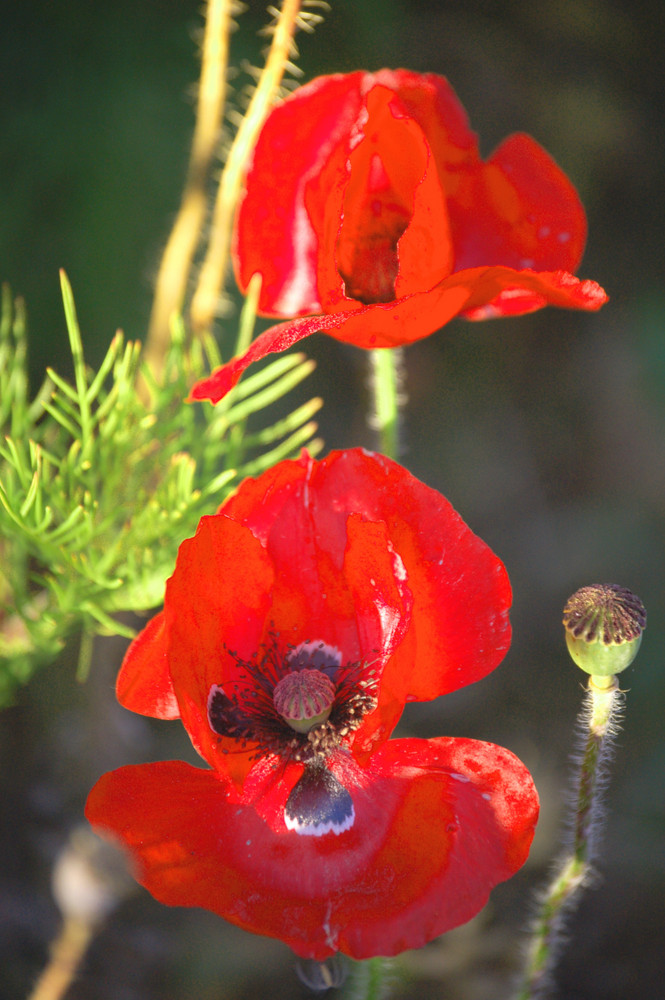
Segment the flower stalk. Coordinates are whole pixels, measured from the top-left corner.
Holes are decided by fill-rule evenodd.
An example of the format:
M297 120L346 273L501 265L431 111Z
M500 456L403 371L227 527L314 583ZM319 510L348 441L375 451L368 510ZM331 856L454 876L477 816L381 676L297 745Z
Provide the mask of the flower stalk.
M583 736L583 748L576 779L576 792L571 820L573 846L563 859L552 881L542 898L529 949L523 985L518 995L518 1000L538 1000L547 996L562 941L562 930L566 918L593 871L593 863L602 830L602 794L608 763L612 756L613 740L619 728L618 721L622 711L624 698L615 676L609 684L596 684L597 678L590 677L578 724Z
M380 956L357 963L347 992L348 1000L385 1000L391 994L390 986L394 979L394 963L389 959Z
M53 895L63 917L62 927L51 947L49 962L35 985L28 1000L62 1000L77 974L91 941L109 914L133 889L123 856L118 850L102 841L83 826L73 830L56 862L52 882Z
M64 997L78 970L96 929L92 924L77 918L67 918L64 923L60 933L51 948L50 959L28 1000L60 1000Z
M155 292L143 357L158 383L162 378L165 360L169 347L172 316L181 311L193 259L206 218L208 200L206 187L212 162L218 146L226 95L226 81L233 0L208 0L202 50L202 60L195 127L186 181L180 208L163 254L156 282Z
M274 30L271 46L257 86L231 147L221 178L215 201L210 239L195 292L192 300L190 314L193 330L198 333L210 331L224 280L224 274L229 255L233 215L240 191L246 164L291 58L295 53L293 37L299 24L301 0L284 0Z
M370 416L370 426L376 431L381 452L394 460L398 460L400 449L400 410L405 398L400 390L403 379L403 351L400 347L393 349L375 349L370 352L370 360L371 372L370 383L373 396L373 410Z
M575 791L569 825L570 845L551 883L542 897L529 948L523 982L516 1000L541 1000L549 994L553 973L560 950L564 922L592 874L603 822L602 798L624 701L616 675L630 664L637 652L646 623L646 612L640 600L633 593L615 585L594 585L579 590L567 602L564 612L567 645L574 662L590 675L584 703L578 722L581 742L574 787Z

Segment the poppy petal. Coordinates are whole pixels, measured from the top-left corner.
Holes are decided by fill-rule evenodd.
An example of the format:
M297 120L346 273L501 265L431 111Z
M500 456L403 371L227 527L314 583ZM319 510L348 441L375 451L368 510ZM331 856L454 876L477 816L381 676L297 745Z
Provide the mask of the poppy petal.
M260 335L245 353L213 371L211 375L194 383L187 401L208 400L216 404L229 392L249 365L271 353L283 351L315 332L325 332L337 339L367 349L396 347L424 338L459 315L475 320L528 313L549 305L597 312L608 300L608 296L596 282L579 279L564 271L538 272L494 266L473 268L451 274L437 286L424 293L410 295L386 304L373 304L351 312L305 317L273 326Z
M358 959L415 948L469 919L483 907L492 888L515 873L528 854L538 810L537 796L527 770L508 750L469 740L443 739L426 741L411 739L385 743L353 784L347 776L334 776L353 801L353 822L344 829L308 836L294 830L275 831L211 771L200 770L178 761L126 767L102 776L90 794L85 813L98 832L116 839L131 852L138 880L159 900L170 905L202 906L246 929L284 940L298 955L322 960L339 950ZM343 811L349 805L342 793Z
M320 331L329 332L339 327L343 327L347 320L345 312L329 315L309 316L272 326L257 337L245 353L234 358L226 364L215 369L210 375L193 384L186 402L207 401L218 403L238 381L246 368L253 363L264 358L269 354L285 351L307 336ZM365 312L367 307L359 311Z
M244 752L238 752L237 739L211 724L209 704L211 690L221 693L248 682L240 664L277 641L270 633L276 629L280 646L275 650L278 656L306 641L321 641L344 652L344 662L368 662L378 673L400 640L410 618L411 595L401 565L389 542L384 524L369 523L356 516L337 516L340 538L334 562L330 548L321 548L319 527L300 496L307 491L306 470L297 464L302 480L294 493L290 463L284 463L286 487L282 495L284 507L263 544L246 525L238 523L225 513L203 518L196 535L182 544L174 576L168 581L165 607L169 670L178 698L181 718L197 751L215 768L242 783L251 765L252 742ZM390 691L363 738L364 750L389 736L405 704ZM129 678L134 661L123 669L123 677ZM294 546L299 553L298 561L293 559Z
M230 517L240 520L268 544L271 531L281 549L270 548L277 565L291 578L294 573L290 544L298 498L306 494L310 531L331 560L339 562L348 543L350 526L341 512L355 509L357 518L385 526L385 535L377 529L373 546L369 531L363 547L361 532L356 540L356 570L347 565L347 582L351 580L359 630L366 629L362 643L366 650L375 646L380 632L375 620L378 610L386 626L391 620L386 610L400 608L398 589L389 582L401 573L412 599L402 605L402 625L409 624L405 634L382 633L389 653L382 671L379 711L366 717L353 745L356 755L390 731L405 700L429 700L481 679L497 666L509 647L511 633L508 615L512 592L504 566L487 545L470 530L446 499L390 459L358 449L332 452L322 461L314 461L305 454L296 462L287 462L255 479L247 479L222 508ZM372 549L390 546L404 569L388 561L381 565Z
M269 615L284 642L294 646L302 642L320 640L343 651L346 662L369 657L376 662L386 659L400 640L410 616L412 598L400 556L394 548L381 517L364 517L362 494L365 484L347 479L343 466L337 466L337 490L333 499L327 485L322 496L321 472L331 459L316 463L305 451L298 461L283 461L255 479L246 479L219 511L249 529L265 548L275 574Z
M160 612L152 618L131 644L126 654L116 682L116 695L121 705L134 712L159 719L170 720L179 718L180 712L168 665L164 612Z
M506 268L478 269L478 276L473 295L463 313L465 319L480 320L530 313L548 305L591 311L599 310L608 300L607 294L597 283L589 280L579 280L566 271L544 272L537 273L528 270L513 272Z
M376 83L366 95L366 116L343 159L345 175L332 177L331 169L341 174L335 158L323 169L319 182L326 193L326 211L320 242L318 283L324 312L349 311L364 303L385 302L431 285L452 269L453 249L448 236L449 223L445 197L428 143L419 125L408 114L393 91ZM327 245L335 247L334 254L323 252ZM404 148L409 148L409 158L401 155Z
M348 136L353 132L362 106L360 83L365 73L319 77L296 91L290 98L274 108L262 128L246 178L245 189L238 207L234 237L234 260L239 287L246 289L254 272L263 275L258 309L264 314L287 316L320 311L317 277L317 253L319 234L326 202L331 192L318 187L318 177L336 148L346 149ZM304 208L306 190L308 194L308 211Z
M213 730L208 719L208 696L213 685L222 685L236 675L238 658L249 659L260 647L269 613L274 573L264 549L247 528L222 515L202 517L195 536L184 541L180 547L175 572L166 584L165 619L168 636L169 667L180 708L180 715L196 750L213 766L241 781L249 766L246 753L225 753L229 748L237 751L237 741L230 737L226 740Z
M382 697L388 698L388 690L402 703L405 699L426 700L448 693L487 675L498 665L509 647L511 634L508 614L511 603L511 588L505 568L496 555L465 523L445 498L391 459L359 449L336 451L313 465L309 475L310 496L314 497L312 515L323 536L331 532L329 511L350 506L366 519L385 523L390 543L403 565L406 582L413 597L409 627L382 672ZM237 495L255 490L249 482Z
M413 71L401 69L396 70L382 69L375 73L373 78L378 83L393 90L408 113L419 125L426 136L440 170L441 179L448 196L455 195L459 177L476 166L479 161L477 137L474 131L470 128L467 113L446 77L431 73L421 74Z

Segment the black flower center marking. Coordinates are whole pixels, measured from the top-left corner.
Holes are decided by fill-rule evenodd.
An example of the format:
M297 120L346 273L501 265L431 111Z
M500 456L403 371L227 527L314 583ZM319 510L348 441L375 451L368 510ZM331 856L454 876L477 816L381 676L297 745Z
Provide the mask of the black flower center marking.
M338 835L351 828L355 820L355 811L350 793L323 764L310 764L305 770L288 797L284 811L285 827L301 835L312 836L320 836L332 832Z

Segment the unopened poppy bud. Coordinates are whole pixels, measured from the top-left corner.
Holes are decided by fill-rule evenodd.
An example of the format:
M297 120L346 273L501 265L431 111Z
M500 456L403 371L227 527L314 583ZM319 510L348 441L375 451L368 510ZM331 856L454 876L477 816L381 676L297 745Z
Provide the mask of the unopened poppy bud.
M598 677L610 677L623 671L632 663L638 651L646 624L646 611L640 599L630 591L615 584L597 584L582 588L570 597L564 609L563 618L568 649L573 660L585 672Z
M319 962L309 959L300 959L296 965L296 972L301 982L315 992L322 992L341 987L345 982L347 974L347 969L343 962L342 957L339 953L324 962Z
M329 718L336 692L335 686L328 676L319 670L304 669L286 674L276 685L273 694L273 702L276 710L295 731L305 733Z

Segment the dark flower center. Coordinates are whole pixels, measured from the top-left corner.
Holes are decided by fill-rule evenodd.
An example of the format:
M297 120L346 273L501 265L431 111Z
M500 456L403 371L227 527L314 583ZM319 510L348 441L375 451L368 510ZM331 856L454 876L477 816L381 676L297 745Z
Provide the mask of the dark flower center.
M376 706L377 678L365 663L341 663L341 653L321 641L304 643L280 653L278 635L273 635L270 642L247 662L232 653L239 669L233 682L224 686L212 684L208 698L208 719L211 727L218 735L236 740L242 750L250 743L256 746L256 758L270 753L310 765L321 765L329 753L341 746L360 725L363 717ZM229 752L228 745L222 747L223 752Z
M395 282L399 273L398 243L411 220L411 209L401 193L395 190L380 156L371 152L372 142L364 141L352 154L353 166L345 199L343 216L337 239L335 253L338 270L344 282L346 296L367 304L391 302L395 299Z
M409 223L407 218L392 206L385 206L377 199L371 199L364 209L361 229L351 232L350 224L343 229L338 244L338 269L344 281L346 295L365 304L386 303L395 300L395 283L399 269L397 243Z

